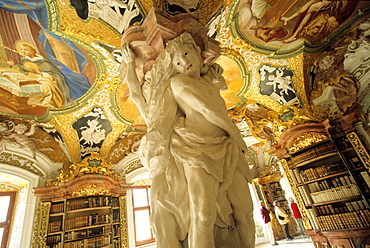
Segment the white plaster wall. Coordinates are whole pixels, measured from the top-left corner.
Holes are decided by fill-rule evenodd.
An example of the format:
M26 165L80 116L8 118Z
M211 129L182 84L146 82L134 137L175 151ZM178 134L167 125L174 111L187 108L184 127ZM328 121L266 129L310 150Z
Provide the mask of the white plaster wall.
M32 241L32 237L34 221L35 210L37 203L37 197L35 197L32 191L33 187L37 187L39 182L39 176L36 175L26 170L13 166L5 164L0 164L0 172L11 175L17 176L29 182L27 190L27 193L25 213L23 221L23 226L21 232L20 242L15 242L18 243L17 247L11 247L14 248L18 248L31 247ZM10 237L8 242L12 242L12 237ZM16 219L12 221L21 221Z
M126 204L127 204L126 208L127 212L128 232L128 247L131 248L135 248L135 233L134 226L133 213L132 198L132 194L130 189L127 193ZM139 168L130 173L126 175L126 183L133 183L133 179L138 176L145 173L148 173L147 169L143 168ZM152 244L148 245L138 246L141 248L155 248L156 246L155 244Z
M48 174L49 173L58 169L62 167L62 163L54 163L48 158L38 151L35 160L31 158L31 154L26 150L15 146L10 145L5 147L5 151L13 154L17 156L21 159L24 158L30 161L35 161L32 165L33 167L38 169L44 176L40 176L35 174L25 169L7 164L0 163L0 172L3 173L16 176L28 181L28 185L26 195L26 201L25 205L24 214L23 224L21 228L21 235L20 240L12 240L12 236L9 237L9 244L14 244L9 248L25 248L31 247L32 243L32 238L34 225L35 211L36 207L38 204L38 198L34 195L33 190L34 187L40 187L45 181ZM22 221L16 219L12 221ZM9 234L12 235L13 233Z

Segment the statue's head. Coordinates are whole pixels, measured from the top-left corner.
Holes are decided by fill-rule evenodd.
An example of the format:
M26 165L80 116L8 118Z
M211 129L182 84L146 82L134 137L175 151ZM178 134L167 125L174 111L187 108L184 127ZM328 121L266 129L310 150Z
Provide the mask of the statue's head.
M173 64L174 68L177 72L182 74L186 74L190 76L200 76L200 71L202 67L202 59L200 53L200 48L196 45L194 40L189 33L184 33L173 40L169 41L166 50L166 52L170 55L172 64Z
M170 53L171 54L176 53L180 47L185 46L190 47L196 51L199 55L200 57L201 50L199 46L197 46L192 36L188 33L184 33L172 40L168 41L166 49L166 51Z
M15 132L18 134L24 134L27 130L27 126L23 124L17 124L19 125L15 126L14 131Z

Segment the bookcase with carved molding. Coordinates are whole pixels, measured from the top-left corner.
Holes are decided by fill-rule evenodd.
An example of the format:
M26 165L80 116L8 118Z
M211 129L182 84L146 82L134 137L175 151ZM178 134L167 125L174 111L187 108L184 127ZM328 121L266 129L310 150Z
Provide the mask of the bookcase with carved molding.
M322 123L306 123L295 126L287 130L282 134L278 143L269 151L271 155L275 155L279 158L301 211L306 232L311 238L315 247L326 248L330 247L341 248L367 247L370 243L370 180L369 176L370 168L370 158L368 154L367 140L362 138L364 134L355 128L360 123L353 113L352 114L335 120L327 120Z
M40 197L40 202L37 208L34 229L32 247L43 248L78 248L82 247L107 248L116 248L127 247L126 191L126 187L120 179L118 175L113 170L111 165L106 164L98 155L94 154L78 164L73 164L61 170L56 182L49 181L46 187L40 187L34 188L34 194Z

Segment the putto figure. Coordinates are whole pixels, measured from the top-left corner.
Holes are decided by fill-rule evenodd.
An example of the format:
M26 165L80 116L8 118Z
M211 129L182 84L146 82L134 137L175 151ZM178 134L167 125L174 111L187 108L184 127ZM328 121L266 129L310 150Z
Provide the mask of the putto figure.
M7 124L1 122L1 128L0 133L3 134L2 140L0 140L0 152L1 154L4 150L4 146L6 142L11 142L18 146L20 149L24 149L29 151L30 152L33 159L37 159L36 158L37 147L35 142L31 137L35 132L36 122L32 122L31 127L30 125L29 131L27 126L23 124L19 124L15 125L14 122L11 121L9 125L12 129L7 129Z
M221 246L214 235L214 227L238 229L238 247L254 247L255 242L254 223L252 213L252 203L249 191L250 173L244 152L247 148L238 129L228 116L225 103L220 94L220 89L227 87L222 76L222 68L216 64L209 66L203 63L199 48L189 33L185 33L168 42L167 46L151 69L145 76L145 81L141 85L135 70L135 55L127 43L122 46L123 59L127 66L127 81L132 98L138 107L148 127L148 131L141 143L139 151L142 157L142 163L150 170L151 180L151 222L158 248L209 248Z

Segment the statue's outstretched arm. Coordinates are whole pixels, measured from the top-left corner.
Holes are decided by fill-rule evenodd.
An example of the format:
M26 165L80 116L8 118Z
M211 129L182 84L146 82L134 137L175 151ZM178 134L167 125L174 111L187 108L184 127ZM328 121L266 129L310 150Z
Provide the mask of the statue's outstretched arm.
M122 56L123 60L127 65L127 71L126 78L128 86L131 96L133 100L137 106L143 118L146 119L147 115L147 104L143 95L141 85L136 72L135 55L131 49L129 45L129 43L125 43L122 47Z

